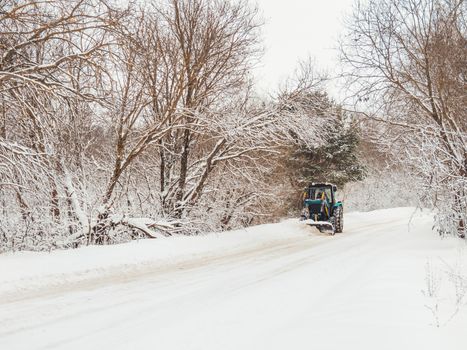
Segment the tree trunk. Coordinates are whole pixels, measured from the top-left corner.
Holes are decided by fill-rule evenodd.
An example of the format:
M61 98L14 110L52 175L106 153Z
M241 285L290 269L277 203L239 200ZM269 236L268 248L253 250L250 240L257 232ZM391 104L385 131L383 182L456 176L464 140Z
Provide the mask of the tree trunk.
M52 217L55 222L59 222L60 216L58 193L56 185L52 180L51 202L51 210L50 210Z
M181 206L181 202L183 198L185 193L187 174L188 169L189 151L190 137L191 135L190 130L186 129L184 131L182 147L182 151L180 163L180 171L179 184L177 193L175 207L176 205L175 217L179 219L181 218L184 210Z

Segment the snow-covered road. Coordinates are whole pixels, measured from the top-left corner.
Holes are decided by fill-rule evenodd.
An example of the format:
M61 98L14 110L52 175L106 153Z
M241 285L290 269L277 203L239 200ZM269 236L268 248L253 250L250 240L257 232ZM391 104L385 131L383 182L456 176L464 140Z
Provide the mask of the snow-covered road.
M465 286L466 246L460 239L441 239L431 232L432 222L428 214L416 214L408 224L414 209L399 208L365 213L346 214L344 233L333 237L320 233L293 220L222 234L140 242L108 247L90 247L67 252L7 254L0 256L0 349L344 349L467 349L467 312L464 299L457 301Z

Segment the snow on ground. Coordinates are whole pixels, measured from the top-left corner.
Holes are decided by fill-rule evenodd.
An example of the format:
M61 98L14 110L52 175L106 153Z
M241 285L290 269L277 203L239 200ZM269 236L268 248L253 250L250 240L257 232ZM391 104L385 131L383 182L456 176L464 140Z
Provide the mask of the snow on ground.
M464 241L453 238L441 238L431 231L432 221L428 214L414 214L413 208L397 208L364 213L346 214L344 233L329 237L294 220L225 233L201 236L139 241L115 246L93 247L48 253L25 252L0 255L0 349L308 349L467 349L467 299L467 248Z

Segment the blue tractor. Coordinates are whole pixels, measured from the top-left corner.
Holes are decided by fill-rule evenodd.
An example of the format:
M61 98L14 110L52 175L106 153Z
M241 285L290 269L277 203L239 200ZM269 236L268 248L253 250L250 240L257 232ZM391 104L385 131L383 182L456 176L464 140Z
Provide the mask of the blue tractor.
M303 208L301 218L303 222L311 226L317 227L320 232L328 232L332 235L343 232L343 205L341 201L337 201L335 193L337 190L337 186L329 183L311 183L305 190L303 196Z

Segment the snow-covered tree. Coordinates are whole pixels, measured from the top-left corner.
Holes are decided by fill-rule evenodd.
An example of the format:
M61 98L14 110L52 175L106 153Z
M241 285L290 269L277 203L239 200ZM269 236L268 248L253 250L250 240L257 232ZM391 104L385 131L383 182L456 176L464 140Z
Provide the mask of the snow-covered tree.
M258 101L253 92L250 71L260 52L258 11L245 1L233 3L210 0L173 0L152 2L140 7L133 3L92 0L8 0L0 4L0 119L0 222L1 250L20 249L48 249L86 244L119 242L138 237L160 237L177 233L193 233L209 229L228 229L257 222L271 214L267 207L280 193L275 186L275 179L265 181L273 171L284 147L298 141L310 146L319 141L319 122L298 97L314 83L306 74L284 94L266 101Z
M350 77L358 100L366 106L366 116L387 124L387 129L382 138L389 141L396 160L401 161L419 178L423 192L421 200L437 209L438 226L441 232L454 232L465 236L465 224L467 217L467 136L465 58L467 54L465 17L466 3L462 0L384 0L358 3L348 25L348 35L342 45L342 59L350 68Z

